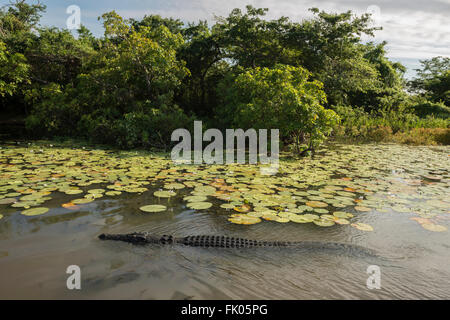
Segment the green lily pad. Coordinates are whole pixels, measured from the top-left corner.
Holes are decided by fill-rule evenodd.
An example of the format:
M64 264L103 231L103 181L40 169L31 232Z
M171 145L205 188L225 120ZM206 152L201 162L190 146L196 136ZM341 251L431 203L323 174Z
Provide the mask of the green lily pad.
M105 193L105 195L110 196L117 196L122 194L122 192L118 191L109 191Z
M167 210L167 207L163 205L148 205L146 206L140 207L140 210L146 212L153 213L165 211Z
M220 205L221 208L226 209L234 209L235 205L230 203L228 203Z
M184 185L180 183L169 183L171 184L167 184L163 187L166 189L181 189L185 188L185 185Z
M208 202L189 202L187 205L188 208L196 210L201 210L210 208L212 205L212 203Z
M274 220L277 222L282 223L286 223L290 221L290 219L285 217L278 217L278 218Z
M161 198L168 198L172 197L176 195L176 193L172 191L156 191L155 193L154 191L154 196Z
M337 211L332 214L335 216L335 217L344 219L348 218L352 218L353 216L353 214L341 211Z
M105 192L105 190L103 189L93 189L86 191L91 194L101 194Z
M72 203L77 204L85 204L93 202L95 200L92 198L82 198L80 199L76 199L71 201Z
M44 207L40 207L38 208L28 209L21 212L22 215L29 216L33 216L40 215L44 214L49 211L49 209Z
M10 204L15 202L17 200L14 198L3 198L5 199L0 199L0 205L5 204Z
M202 202L207 200L207 197L205 196L187 196L182 199L189 202Z
M65 194L70 195L74 195L83 193L84 192L80 189L68 189L70 190L66 190L65 193Z

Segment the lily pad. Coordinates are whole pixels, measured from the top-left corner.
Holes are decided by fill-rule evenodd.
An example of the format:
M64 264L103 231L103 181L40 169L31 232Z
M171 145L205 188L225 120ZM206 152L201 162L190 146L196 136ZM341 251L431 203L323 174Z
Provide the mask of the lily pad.
M345 225L350 224L350 223L347 219L343 218L339 218L335 217L333 220L336 224Z
M20 213L23 215L28 216L32 216L41 215L46 213L50 210L49 209L44 207L40 207L38 208L34 208L25 210Z
M93 189L86 191L91 194L101 194L105 192L105 190L103 189Z
M180 183L169 183L171 184L167 184L163 187L166 189L181 189L185 188L185 185L184 185Z
M83 193L83 190L79 189L68 189L70 190L66 190L64 193L68 195L74 195Z
M368 212L373 210L367 207L361 206L355 206L354 209L361 212Z
M261 218L249 216L245 214L236 214L234 215L233 215L227 220L235 224L251 225L254 224L259 223L261 222Z
M245 204L240 206L234 207L234 209L235 211L243 213L248 212L251 210L251 207L248 205Z
M335 225L335 222L331 220L325 219L322 219L318 220L314 220L313 223L319 226L324 227L329 227Z
M234 204L226 203L219 206L222 208L225 209L234 209L235 205Z
M167 210L167 207L163 205L148 205L140 207L140 210L146 212L153 213L165 211Z
M92 198L81 198L79 199L75 199L71 201L72 203L77 204L85 204L93 202L95 200Z
M361 223L355 223L351 224L351 226L359 230L364 231L372 231L374 230L373 227L367 224Z
M154 196L161 198L169 198L174 196L177 194L173 191L156 191L155 193L154 191Z
M208 199L207 198L206 196L187 196L182 199L189 202L202 202Z
M0 205L5 204L10 204L15 202L17 200L14 198L3 198L5 199L0 199Z
M341 211L337 211L332 214L335 216L335 217L344 219L348 218L352 218L353 216L353 214Z
M122 194L122 192L118 191L109 191L105 193L105 195L110 196L117 196Z
M447 231L447 227L440 225L432 223L422 223L421 225L424 229L435 232L442 232Z
M305 203L307 204L306 205L313 208L323 208L328 206L328 204L324 202L318 201L309 201Z
M196 210L202 210L210 208L212 205L212 203L208 202L189 202L187 205L188 208Z

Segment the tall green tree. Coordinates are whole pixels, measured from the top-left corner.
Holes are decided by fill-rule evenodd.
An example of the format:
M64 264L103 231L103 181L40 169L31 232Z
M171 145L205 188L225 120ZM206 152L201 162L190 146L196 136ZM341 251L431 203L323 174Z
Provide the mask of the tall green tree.
M12 54L8 51L4 42L0 41L0 96L4 97L7 95L11 96L15 94L21 84L29 81L28 78L29 66L26 62L26 58L22 54L18 53L14 53Z
M264 19L269 9L265 8L258 8L248 5L245 14L239 9L232 10L228 17L217 17L217 23L213 26L213 31L217 36L226 58L230 59L233 63L244 68L267 67L272 67L278 63L285 64L290 64L295 63L298 52L292 50L286 46L284 35L291 26L291 23L287 17L282 17L275 20L270 20Z
M355 95L359 96L359 100L364 99L360 96L368 96L391 81L384 77L396 77L383 69L389 64L385 57L382 46L375 48L371 44L367 46L362 43L362 35L374 36L375 31L381 29L371 26L370 14L356 16L350 11L342 13L327 13L316 8L312 8L315 18L299 23L293 24L287 35L289 46L301 52L299 64L305 67L312 72L314 78L323 82L329 105L350 104L355 100Z
M246 70L237 76L231 86L227 84L222 89L226 103L225 113L233 116L233 124L237 127L246 129L251 128L266 128L280 129L281 139L292 139L298 153L303 145L312 150L318 146L332 130L339 120L337 114L332 110L324 108L326 96L323 90L323 84L316 80L308 80L311 74L303 68L284 65L277 65L273 68L255 68Z
M435 103L441 102L450 107L450 58L446 57L438 56L428 60L421 60L421 68L415 70L417 73L417 77L410 82L409 85L410 90Z

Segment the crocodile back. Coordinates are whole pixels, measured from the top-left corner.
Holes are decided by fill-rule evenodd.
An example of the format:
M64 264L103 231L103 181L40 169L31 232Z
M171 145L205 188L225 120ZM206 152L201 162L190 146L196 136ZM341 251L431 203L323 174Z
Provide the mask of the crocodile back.
M282 241L263 241L253 240L235 237L222 236L206 235L199 235L195 236L188 236L180 239L176 242L183 244L187 246L200 247L209 247L232 248L241 248L264 247L284 247L293 245L294 243Z

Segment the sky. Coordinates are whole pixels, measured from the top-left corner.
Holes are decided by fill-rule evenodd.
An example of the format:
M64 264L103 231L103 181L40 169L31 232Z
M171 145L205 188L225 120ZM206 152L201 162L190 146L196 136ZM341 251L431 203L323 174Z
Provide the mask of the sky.
M374 26L383 26L383 30L376 32L376 38L367 38L363 40L387 41L388 56L391 60L403 63L408 69L406 76L410 79L414 74L413 69L420 67L419 60L426 59L441 55L450 57L450 0L318 0L314 1L304 0L120 0L40 0L48 7L41 21L42 25L65 28L67 18L71 15L65 12L70 5L77 5L81 10L81 23L87 27L97 36L101 36L103 32L101 22L96 19L103 13L114 10L125 18L141 18L147 14L158 14L164 17L171 17L178 18L185 22L207 20L212 23L215 16L227 16L234 7L244 9L247 4L259 7L269 8L268 19L277 18L287 16L293 21L300 21L311 16L308 8L315 7L330 12L340 12L351 10L358 15L367 12L373 13ZM10 0L0 0L0 4L6 4Z

